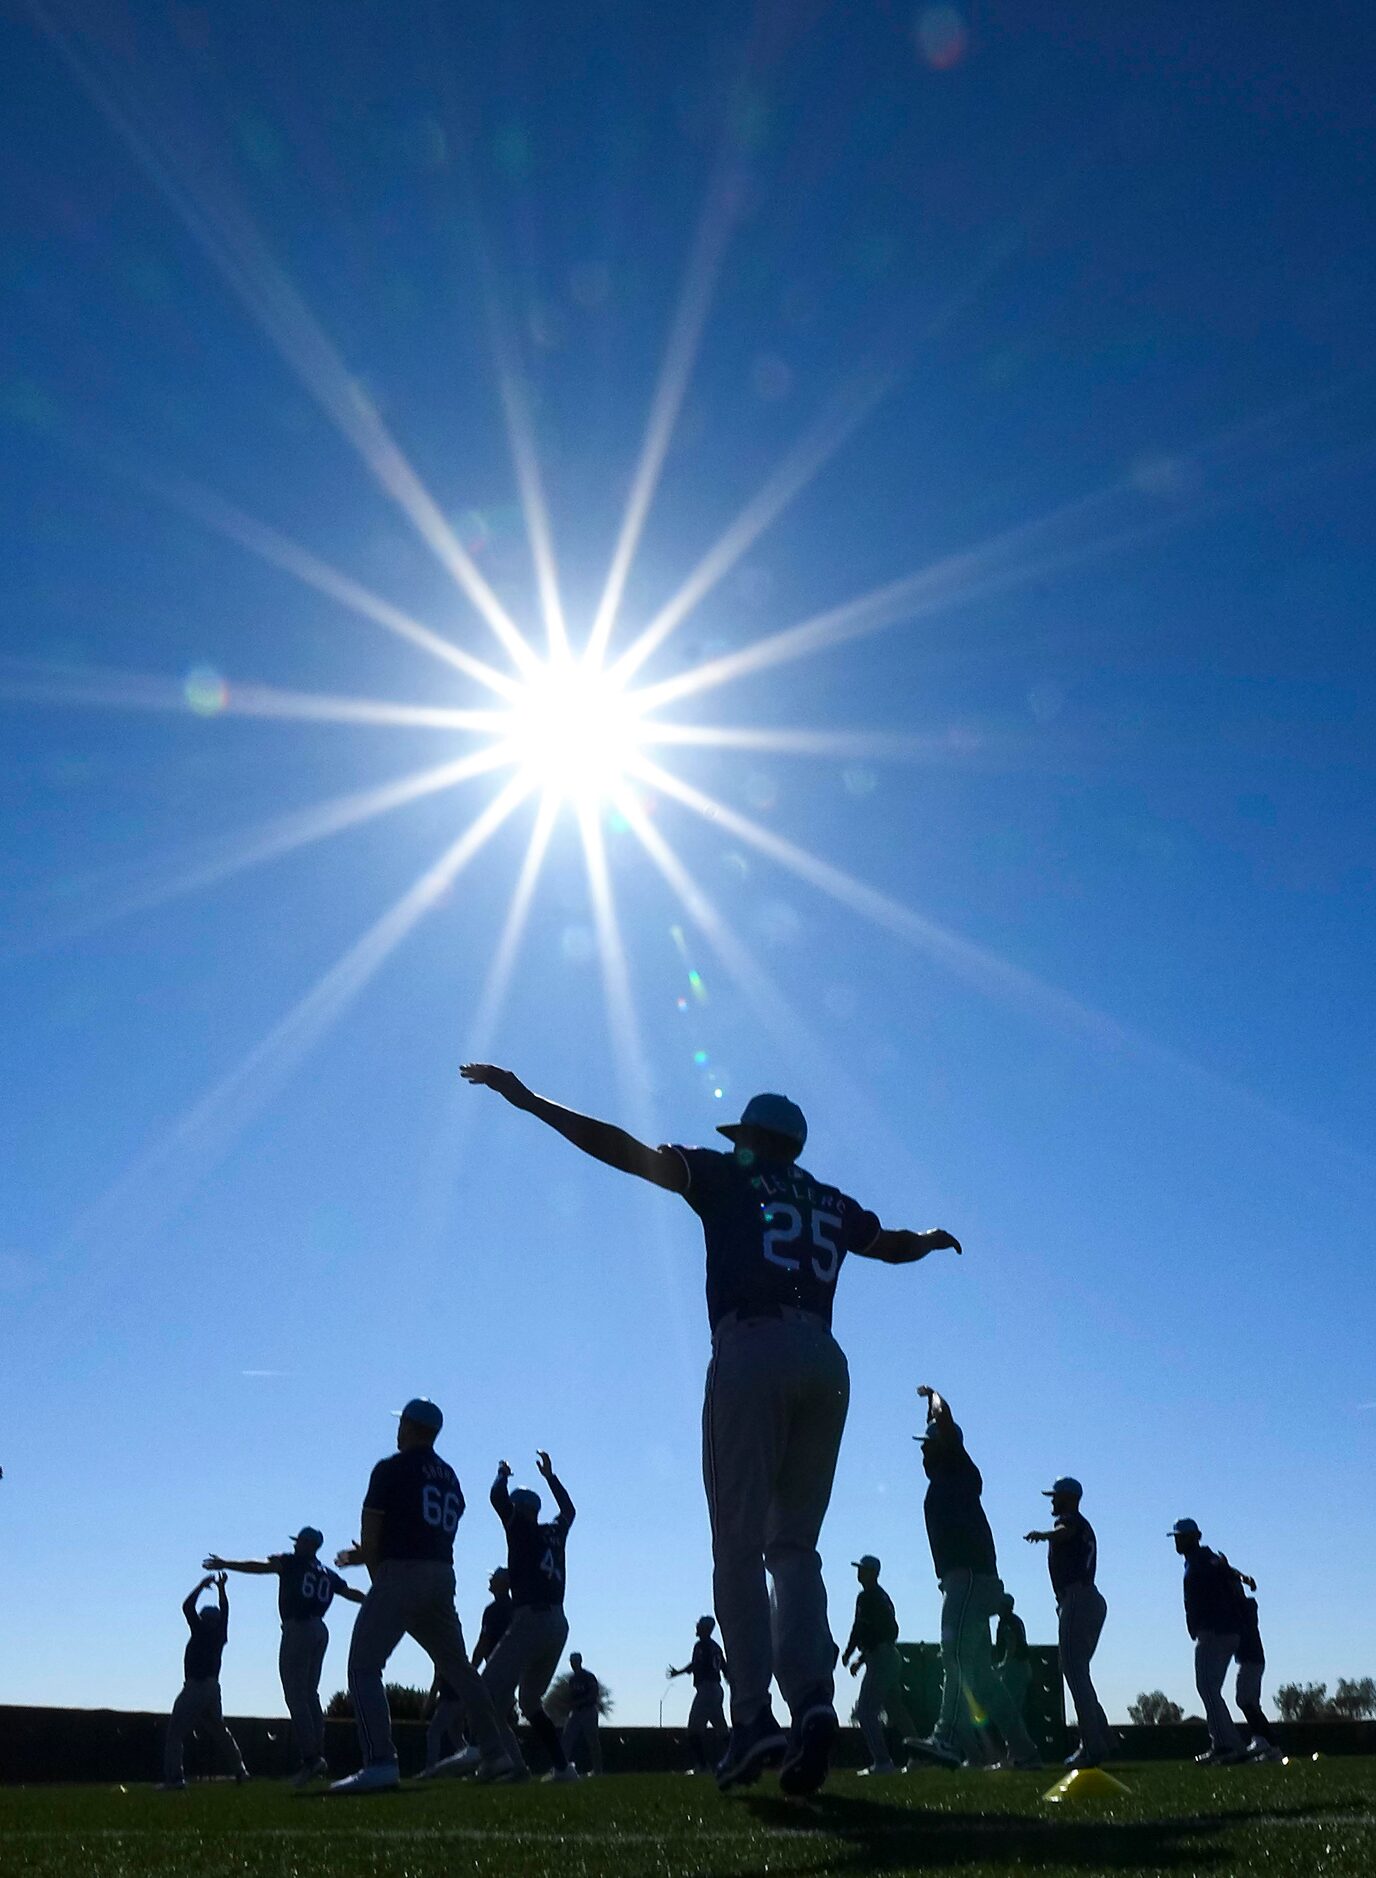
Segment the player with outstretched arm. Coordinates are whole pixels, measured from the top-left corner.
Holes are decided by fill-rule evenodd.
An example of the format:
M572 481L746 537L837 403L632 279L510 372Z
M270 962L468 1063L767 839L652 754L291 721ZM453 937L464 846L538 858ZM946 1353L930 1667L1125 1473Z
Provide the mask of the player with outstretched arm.
M723 1695L723 1678L730 1679L726 1656L713 1636L716 1621L710 1614L700 1617L695 1628L696 1638L689 1663L679 1668L670 1665L667 1672L669 1680L685 1675L692 1675L694 1692L687 1723L688 1742L695 1761L690 1773L710 1771L720 1756L713 1753L710 1743L714 1735L727 1735Z
M279 1676L302 1761L294 1783L301 1788L329 1773L324 1754L324 1716L318 1692L329 1638L325 1617L335 1596L362 1605L364 1596L318 1558L324 1535L317 1529L306 1525L292 1539L292 1552L269 1555L266 1559L229 1560L212 1553L204 1561L206 1570L277 1576L279 1613L282 1630L279 1652Z
M794 1796L813 1792L824 1782L838 1725L834 1707L834 1646L817 1544L830 1496L850 1396L847 1360L831 1334L833 1296L840 1267L848 1252L892 1264L910 1264L941 1248L961 1249L950 1233L885 1230L875 1214L798 1165L808 1132L801 1109L777 1093L752 1097L739 1123L722 1126L733 1151L645 1144L620 1128L534 1095L509 1069L468 1063L462 1075L541 1120L590 1157L684 1198L702 1222L706 1246L708 1312L714 1341L705 1394L703 1464L712 1533L715 1607L732 1673L732 1730L717 1776L723 1789L750 1783L768 1766L781 1765L780 1786ZM786 1736L770 1704L770 1677L776 1676L793 1721Z

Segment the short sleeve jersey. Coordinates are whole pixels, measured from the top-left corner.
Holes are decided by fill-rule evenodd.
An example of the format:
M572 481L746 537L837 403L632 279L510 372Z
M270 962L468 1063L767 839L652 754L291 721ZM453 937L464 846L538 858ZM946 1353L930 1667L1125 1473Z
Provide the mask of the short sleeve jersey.
M862 1587L857 1596L853 1632L857 1646L862 1654L884 1645L897 1642L899 1628L893 1603L886 1591L877 1586Z
M999 1615L995 1634L994 1657L997 1662L1008 1663L1023 1661L1028 1658L1029 1652L1025 1626L1021 1618L1015 1612Z
M961 1430L952 1422L944 1432L922 1442L923 1465L929 1481L924 1502L924 1516L937 1579L962 1568L981 1574L997 1574L996 1553L992 1533L982 1507L982 1475L965 1448Z
M1097 1568L1097 1543L1093 1527L1083 1514L1077 1510L1055 1516L1054 1529L1060 1536L1053 1540L1048 1546L1048 1568L1053 1591L1058 1601L1075 1586L1094 1587Z
M505 1520L508 1548L508 1573L513 1606L540 1609L559 1608L564 1603L566 1580L566 1545L569 1522L561 1512L552 1522L538 1523L512 1515Z
M732 1152L673 1145L687 1170L689 1183L684 1197L702 1222L706 1252L706 1286L709 1320L713 1329L732 1312L770 1311L786 1305L811 1313L830 1326L837 1275L847 1253L868 1251L881 1231L879 1219L847 1195L814 1179L802 1167Z
M429 1447L419 1446L401 1450L378 1463L372 1471L364 1502L364 1512L382 1515L381 1559L422 1560L452 1564L455 1531L464 1511L464 1500L458 1477L450 1466Z
M719 1644L712 1638L699 1638L694 1645L690 1661L690 1670L694 1689L701 1689L720 1686L726 1666L725 1656Z
M228 1621L217 1606L211 1605L188 1620L191 1632L184 1654L184 1676L187 1681L219 1678L223 1653L227 1640Z
M568 1698L571 1711L596 1714L598 1710L600 1687L597 1677L584 1667L569 1673Z
M345 1581L316 1557L303 1557L291 1553L274 1555L269 1560L279 1578L279 1616L282 1622L324 1617L338 1591L345 1588Z

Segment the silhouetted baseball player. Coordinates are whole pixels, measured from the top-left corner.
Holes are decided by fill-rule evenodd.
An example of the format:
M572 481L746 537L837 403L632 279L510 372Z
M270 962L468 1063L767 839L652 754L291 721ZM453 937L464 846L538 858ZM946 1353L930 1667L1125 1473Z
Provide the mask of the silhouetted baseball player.
M856 1717L869 1749L871 1765L861 1773L879 1777L899 1772L890 1755L885 1724L902 1738L914 1737L917 1732L904 1699L901 1659L897 1649L899 1628L892 1600L879 1583L881 1561L867 1553L853 1563L860 1585L851 1632L841 1656L842 1665L849 1665L852 1655L856 1659L850 1673L864 1672L856 1704Z
M927 1426L921 1437L923 1466L928 1479L924 1515L936 1575L942 1593L941 1634L943 1685L939 1717L932 1737L909 1744L920 1757L954 1768L963 1758L956 1741L958 1725L979 1729L990 1720L1004 1739L1012 1765L1031 1768L1042 1765L1039 1752L992 1664L989 1624L1004 1598L993 1537L982 1506L982 1476L966 1449L963 1434L944 1399L927 1384L917 1391L928 1403Z
M404 1635L411 1635L462 1700L466 1728L480 1746L475 1775L481 1782L509 1778L513 1767L503 1750L490 1698L468 1658L455 1605L454 1536L465 1506L457 1474L434 1450L444 1419L434 1402L416 1397L400 1413L395 1452L374 1467L363 1503L361 1540L335 1558L339 1567L366 1566L372 1582L354 1625L347 1672L364 1762L360 1772L331 1786L331 1795L355 1795L395 1787L400 1779L383 1676L387 1661Z
M1187 1628L1195 1647L1196 1687L1202 1701L1211 1741L1210 1749L1195 1758L1203 1764L1233 1764L1247 1759L1244 1746L1223 1694L1223 1685L1239 1644L1240 1615L1234 1572L1218 1554L1202 1544L1201 1529L1193 1518L1181 1518L1170 1531L1178 1554L1184 1559L1183 1588Z
M1013 1596L1006 1593L999 1606L993 1646L993 1662L1019 1715L1026 1721L1026 1697L1031 1684L1032 1667L1025 1626L1016 1612Z
M184 1652L184 1684L172 1708L165 1736L163 1791L184 1790L184 1748L187 1735L199 1731L222 1749L238 1782L246 1781L249 1777L239 1749L223 1715L219 1676L228 1633L229 1602L225 1572L202 1578L181 1606L191 1634ZM197 1608L200 1593L214 1585L218 1594L218 1603Z
M1113 1753L1113 1738L1092 1681L1090 1667L1107 1615L1107 1604L1097 1586L1097 1542L1094 1530L1081 1511L1082 1488L1079 1480L1063 1475L1042 1493L1051 1500L1054 1522L1051 1529L1026 1533L1027 1542L1048 1544L1048 1567L1058 1615L1058 1641L1061 1671L1072 1696L1080 1738L1076 1749L1065 1763L1072 1767L1098 1766Z
M292 1551L253 1560L229 1560L213 1554L203 1560L206 1570L277 1576L281 1636L279 1651L279 1676L301 1758L301 1766L294 1783L300 1787L329 1774L324 1754L324 1716L318 1691L329 1638L325 1617L336 1595L361 1606L365 1597L317 1557L324 1535L309 1525L292 1537Z
M1237 1673L1235 1689L1235 1703L1248 1725L1251 1738L1247 1745L1248 1759L1262 1761L1282 1761L1284 1757L1261 1705L1261 1693L1265 1664L1264 1650L1260 1633L1258 1604L1254 1595L1257 1589L1256 1579L1230 1566L1234 1578L1238 1617Z
M833 1298L839 1268L848 1252L894 1264L909 1264L940 1248L961 1249L949 1232L885 1231L875 1214L797 1165L808 1134L803 1113L783 1095L753 1096L739 1122L718 1129L734 1144L731 1154L678 1146L649 1147L621 1129L536 1096L508 1069L469 1063L461 1073L540 1119L589 1156L685 1198L702 1222L706 1245L708 1310L714 1339L704 1407L704 1475L712 1528L715 1605L731 1670L732 1731L716 1777L723 1788L751 1783L768 1766L782 1764L780 1786L794 1796L814 1792L824 1781L837 1728L834 1701L836 1647L830 1631L817 1542L828 1504L850 1394L846 1359L830 1333ZM770 1676L776 1677L793 1719L786 1737L770 1708Z
M692 1675L694 1692L687 1723L688 1742L695 1761L691 1772L708 1771L721 1756L713 1750L713 1736L720 1736L722 1746L728 1731L724 1712L723 1679L729 1676L727 1658L714 1638L715 1618L705 1615L697 1621L695 1643L688 1663L680 1668L669 1666L667 1673L670 1680L683 1675Z
M562 1746L568 1762L584 1775L594 1775L603 1771L599 1725L600 1717L601 1689L597 1676L585 1668L582 1654L575 1652L570 1655L570 1672L567 1689L569 1706L563 1732Z

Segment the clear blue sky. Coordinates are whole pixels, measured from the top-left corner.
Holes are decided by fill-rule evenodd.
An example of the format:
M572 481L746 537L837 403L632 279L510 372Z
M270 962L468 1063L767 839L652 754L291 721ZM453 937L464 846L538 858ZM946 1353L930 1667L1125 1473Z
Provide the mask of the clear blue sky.
M855 1398L823 1551L839 1627L861 1549L881 1554L907 1636L933 1636L938 1608L921 1529L914 1384L944 1389L982 1466L1004 1571L1039 1638L1053 1634L1043 1557L1020 1543L1055 1473L1083 1477L1110 1608L1100 1682L1115 1715L1144 1686L1193 1699L1168 1524L1186 1512L1258 1578L1273 1679L1369 1672L1376 1383L1372 1281L1376 384L1370 20L1353 7L973 7L742 6L49 6L47 30L11 16L0 165L0 789L3 793L0 1700L161 1707L178 1685L183 1597L206 1549L270 1550L306 1519L343 1544L400 1400L432 1393L473 1509L460 1531L461 1609L472 1627L499 1536L484 1499L495 1460L549 1446L581 1509L570 1552L572 1635L630 1720L648 1720L710 1594L696 1427L707 1344L697 1223L680 1203L602 1171L499 1102L457 1085L534 817L526 803L349 998L301 1000L496 795L504 776L477 776L302 843L313 810L485 747L482 731L289 715L302 693L460 711L494 706L485 684L283 567L282 537L476 659L514 668L433 542L447 527L533 645L545 642L507 420L537 460L570 634L585 639L603 593L657 382L673 428L611 636L619 654L783 466L817 468L645 664L643 681L667 680L936 565L854 633L662 704L664 721L832 736L810 750L685 745L656 753L678 778L886 898L851 903L661 790L637 799L798 1021L727 969L625 821L598 811L649 1077L628 1089L605 1008L597 923L575 817L558 821L490 1051L555 1096L691 1142L760 1087L786 1087L812 1117L809 1163L896 1223L958 1231L966 1259L843 1271L837 1313ZM232 1710L277 1705L271 1594L241 1582L224 1679ZM342 1614L325 1680L343 1682Z

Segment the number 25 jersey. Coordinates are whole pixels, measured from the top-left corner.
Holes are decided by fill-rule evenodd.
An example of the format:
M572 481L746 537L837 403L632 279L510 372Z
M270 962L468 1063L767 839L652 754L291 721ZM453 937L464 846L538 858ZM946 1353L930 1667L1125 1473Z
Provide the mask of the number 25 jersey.
M799 1166L734 1152L673 1146L688 1171L689 1184L684 1197L702 1222L706 1249L706 1287L709 1318L713 1331L730 1312L748 1314L787 1305L810 1313L830 1326L837 1273L847 1252L867 1252L882 1230L878 1218L850 1197L818 1181Z
M452 1564L455 1531L465 1506L458 1478L452 1467L427 1446L417 1446L400 1451L379 1462L372 1471L364 1502L364 1512L382 1515L382 1559L424 1560Z

